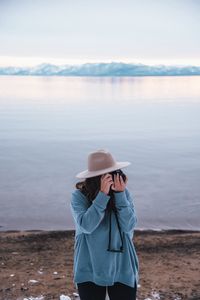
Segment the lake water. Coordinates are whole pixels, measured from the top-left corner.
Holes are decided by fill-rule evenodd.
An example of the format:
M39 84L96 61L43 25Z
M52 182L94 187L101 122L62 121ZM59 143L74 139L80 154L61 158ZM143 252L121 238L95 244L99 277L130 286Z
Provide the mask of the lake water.
M113 155L117 161L131 161L131 165L123 169L128 177L128 188L133 193L138 222L137 229L200 229L200 76L182 77L86 77L52 77L0 76L0 230L30 229L65 230L75 228L69 207L71 193L74 189L75 183L80 180L74 176L79 172L87 168L87 156L89 152L102 148L108 149Z

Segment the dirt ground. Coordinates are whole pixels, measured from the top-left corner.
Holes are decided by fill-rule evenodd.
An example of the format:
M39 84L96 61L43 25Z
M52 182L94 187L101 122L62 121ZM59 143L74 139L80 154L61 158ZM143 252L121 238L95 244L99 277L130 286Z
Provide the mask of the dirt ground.
M73 261L74 231L9 231L0 233L0 300L20 300L31 297L38 297L42 295L44 300L55 299L60 300L60 295L68 295L71 299L75 299L73 293L77 291L73 283ZM200 300L200 232L184 231L163 231L159 232L151 231L136 231L134 238L135 247L139 258L140 268L140 281L137 296L138 300L150 299L179 300Z

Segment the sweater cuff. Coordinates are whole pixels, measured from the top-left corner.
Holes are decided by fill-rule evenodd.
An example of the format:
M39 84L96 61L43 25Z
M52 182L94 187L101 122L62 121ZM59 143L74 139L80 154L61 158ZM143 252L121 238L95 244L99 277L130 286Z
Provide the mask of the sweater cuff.
M117 192L114 192L115 197L115 201L116 207L127 206L129 206L130 203L129 202L127 199L125 191L126 190L119 192L115 193Z
M93 205L94 205L102 209L106 209L107 204L110 198L110 196L101 191L99 191L95 199L94 201L93 199Z

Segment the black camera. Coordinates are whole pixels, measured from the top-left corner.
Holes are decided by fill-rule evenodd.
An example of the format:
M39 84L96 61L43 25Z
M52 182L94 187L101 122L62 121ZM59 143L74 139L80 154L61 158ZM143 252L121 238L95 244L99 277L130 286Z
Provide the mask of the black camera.
M122 172L119 168L119 170L116 170L112 172L110 172L108 173L112 175L113 182L114 180L114 175L116 174L117 176L117 174L121 175L124 182L125 182L126 178L126 176L123 172L123 170Z

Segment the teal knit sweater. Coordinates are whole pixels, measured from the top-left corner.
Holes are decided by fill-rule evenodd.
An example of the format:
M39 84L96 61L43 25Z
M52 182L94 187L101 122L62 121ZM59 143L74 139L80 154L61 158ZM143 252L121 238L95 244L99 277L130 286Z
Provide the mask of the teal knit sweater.
M101 191L100 190L90 206L90 202L82 192L77 189L72 192L70 206L75 225L74 262L73 268L74 278L73 280L75 285L85 281L91 281L102 286L109 286L114 284L114 282L121 282L134 288L135 281L137 285L139 279L138 272L139 263L133 242L134 229L137 221L134 207L133 198L128 189L127 188L122 192L114 192L118 218L121 230L123 236L124 252L107 252L109 236L109 219L108 212L106 209L110 196ZM111 248L120 249L121 241L114 212L112 210L111 217Z

